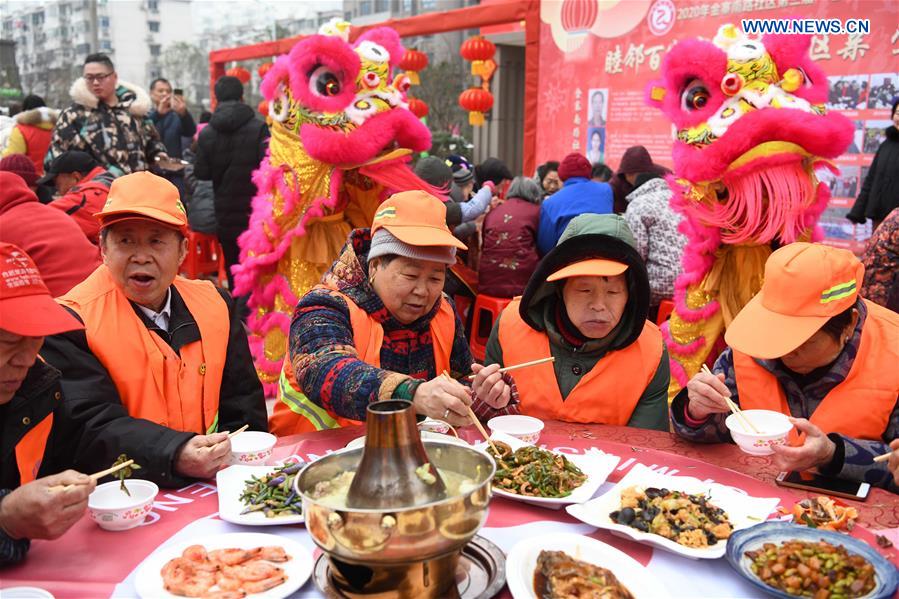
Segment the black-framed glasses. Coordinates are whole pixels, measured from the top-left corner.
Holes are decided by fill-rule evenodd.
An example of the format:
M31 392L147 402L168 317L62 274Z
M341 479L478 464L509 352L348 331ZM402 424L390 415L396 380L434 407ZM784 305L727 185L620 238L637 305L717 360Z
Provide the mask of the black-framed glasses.
M101 83L114 74L115 71L103 74L84 75L84 79L89 83Z

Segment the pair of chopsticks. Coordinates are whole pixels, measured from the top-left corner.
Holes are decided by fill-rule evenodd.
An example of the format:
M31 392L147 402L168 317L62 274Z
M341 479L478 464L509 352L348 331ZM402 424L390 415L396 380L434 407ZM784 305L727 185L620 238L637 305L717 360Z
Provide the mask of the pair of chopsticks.
M503 373L519 369L533 366L545 363L550 363L554 362L555 358L553 357L549 357L522 363L498 369L498 373ZM467 377L468 380L475 380L476 375L472 374Z
M743 424L746 429L751 431L756 434L761 434L760 432L745 415L741 409L729 397L724 397L725 401L732 413L736 415L737 417ZM703 372L715 378L715 376L705 363L701 366Z
M466 406L470 418L479 431L489 444L497 456L501 454L491 439L475 414L469 405ZM442 374L443 377L448 380L454 380L445 369Z
M89 479L96 481L108 475L130 466L135 462L132 458L122 463L90 475ZM57 485L49 488L49 491L61 491L70 488L75 485Z
M878 463L880 463L889 460L889 458L893 455L894 451L890 451L888 452L883 454L875 457L874 459L873 457L873 462Z

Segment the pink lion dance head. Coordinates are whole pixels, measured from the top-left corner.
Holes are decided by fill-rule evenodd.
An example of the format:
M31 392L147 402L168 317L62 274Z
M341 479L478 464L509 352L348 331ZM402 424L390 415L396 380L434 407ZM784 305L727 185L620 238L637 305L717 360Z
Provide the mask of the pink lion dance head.
M412 172L408 165L412 152L428 150L431 142L429 129L409 111L405 97L410 83L405 74L393 75L404 52L398 34L390 28L376 28L364 33L355 43L348 43L349 24L333 21L322 28L322 34L306 37L276 61L263 80L261 90L268 103L271 132L268 154L253 177L258 190L252 206L249 229L240 237L241 263L233 268L236 295L248 294L250 345L261 379L271 394L286 352L291 314L299 298L316 283L337 256L350 228L369 227L376 208L389 193L412 189L434 190Z
M680 229L688 236L682 272L676 284L675 312L666 335L672 359L672 391L698 370L724 326L760 287L764 261L774 245L816 238L816 224L830 197L826 186L817 180L816 169L835 169L828 161L844 152L851 141L853 126L844 116L824 110L828 78L809 58L810 35L772 35L750 40L732 25L722 25L713 41L687 40L676 44L664 59L661 78L647 87L648 102L662 110L677 130L672 153L676 172L669 182L674 192L672 207L685 217Z

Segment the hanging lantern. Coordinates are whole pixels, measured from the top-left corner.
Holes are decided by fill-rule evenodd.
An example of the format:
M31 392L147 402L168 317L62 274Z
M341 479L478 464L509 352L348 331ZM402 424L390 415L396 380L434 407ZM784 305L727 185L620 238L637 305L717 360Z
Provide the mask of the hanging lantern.
M246 85L250 81L251 77L251 73L245 68L241 67L234 67L227 70L226 75L235 77L240 80L242 84Z
M258 67L257 72L260 78L264 78L265 76L273 66L273 62L267 62L262 64Z
M472 62L471 71L473 75L481 76L485 76L485 61L492 59L496 50L495 44L479 35L470 38L465 41L460 48L460 54L464 59Z
M429 113L429 107L424 101L417 98L411 97L408 101L409 110L419 119L426 117Z
M418 72L427 67L429 61L426 54L415 49L406 49L398 66L405 71L412 85L419 85L420 83Z
M474 126L479 126L483 125L485 121L484 114L492 108L494 100L493 96L488 90L478 87L474 87L463 91L459 98L459 103L462 108L469 112L469 123Z
M257 111L264 116L268 118L269 112L269 106L267 100L261 100L257 106Z
M568 34L584 34L591 29L595 23L599 10L597 0L565 0L562 5L561 10L561 20L563 28Z

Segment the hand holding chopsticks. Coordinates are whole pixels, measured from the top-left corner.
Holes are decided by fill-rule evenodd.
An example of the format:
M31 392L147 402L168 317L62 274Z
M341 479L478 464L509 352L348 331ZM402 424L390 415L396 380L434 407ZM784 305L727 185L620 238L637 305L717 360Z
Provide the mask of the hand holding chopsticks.
M736 403L732 401L729 397L722 396L725 402L732 413L735 414L742 424L745 429L755 434L760 434L760 431L753 425ZM702 371L712 377L715 377L714 373L709 369L707 365L703 364L702 367Z
M94 481L96 481L108 475L130 466L135 463L133 459L130 459L126 461L90 475L89 478ZM74 485L57 485L48 489L51 491L59 491L66 490Z
M496 447L470 406L466 404L469 417L473 423L494 451L498 457L500 454ZM448 380L453 380L445 369L441 375Z

